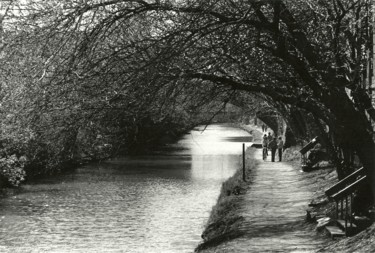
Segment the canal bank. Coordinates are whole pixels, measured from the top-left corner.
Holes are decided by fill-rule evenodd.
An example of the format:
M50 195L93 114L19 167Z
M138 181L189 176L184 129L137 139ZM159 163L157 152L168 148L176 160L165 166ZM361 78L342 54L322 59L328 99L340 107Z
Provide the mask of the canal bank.
M234 175L226 180L222 185L221 191L216 203L213 207L206 225L202 234L203 242L196 248L196 252L199 252L204 249L217 246L224 242L241 236L243 234L239 229L240 224L244 221L239 211L241 207L243 200L241 200L246 193L250 190L253 179L253 171L257 165L257 162L254 158L254 148L248 147L245 154L245 173L243 173L243 168L238 168ZM233 126L244 130L250 134L253 143L261 142L262 134L254 125L233 124ZM242 179L245 174L245 181Z
M298 164L286 162L261 161L261 150L251 148L246 151L246 161L251 161L247 167L247 182L241 182L241 173L237 173L223 184L221 194L216 205L213 209L208 223L202 235L203 242L196 248L196 252L286 252L294 251L303 252L314 252L327 242L326 238L320 234L316 233L314 225L305 222L305 214L311 200L315 197L319 187L316 183L316 178L322 175L332 174L332 171L318 171L311 174L301 172ZM259 131L247 126L252 133L259 135Z
M254 150L253 148L249 148L246 152L245 181L243 181L243 173L242 169L238 169L235 174L222 184L221 191L216 204L212 209L211 213L202 235L203 242L196 248L196 252L205 252L205 249L220 247L221 244L227 241L233 240L236 238L243 236L243 231L240 230L240 226L244 222L244 218L241 214L240 210L243 205L243 199L247 192L251 190L251 186L254 178L253 173L257 163L253 158Z

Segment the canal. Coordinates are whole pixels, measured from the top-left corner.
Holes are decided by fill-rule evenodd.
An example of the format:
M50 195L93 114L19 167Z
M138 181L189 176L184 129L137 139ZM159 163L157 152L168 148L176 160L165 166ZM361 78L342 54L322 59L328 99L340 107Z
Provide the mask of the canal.
M250 142L249 133L226 125L210 125L203 131L204 127L198 127L184 136L176 143L146 156L116 158L105 162L87 165L77 169L74 173L58 176L22 186L20 193L0 200L0 252L164 252L192 252L201 240L200 235L219 194L222 182L232 175L241 165L242 142Z

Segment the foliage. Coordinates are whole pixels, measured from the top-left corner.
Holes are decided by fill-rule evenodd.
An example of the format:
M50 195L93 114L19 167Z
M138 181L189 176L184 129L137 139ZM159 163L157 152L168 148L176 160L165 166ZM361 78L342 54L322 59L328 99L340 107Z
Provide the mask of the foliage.
M4 17L2 68L7 68L3 78L8 81L1 91L4 104L15 115L23 115L21 122L30 128L41 150L48 150L51 161L64 161L73 159L80 153L102 156L96 148L108 143L111 151L125 146L130 150L138 143L149 143L154 137L147 134L154 127L160 129L170 125L183 128L202 120L200 113L216 111L229 101L249 109L262 107L273 110L285 117L292 129L312 129L320 134L331 151L333 160L340 166L342 160L337 149L351 149L355 151L371 177L375 177L374 145L371 134L372 130L368 114L373 109L364 84L370 82L367 70L368 55L371 51L371 0L299 1L295 0L253 1L168 1L141 1L137 0L119 1L81 1L43 2L30 0L10 2ZM48 159L39 152L36 159ZM97 136L104 136L105 141L99 141ZM7 99L8 94L13 95L12 99Z
M1 171L0 175L6 177L11 185L18 186L21 182L25 180L26 172L25 174L24 167L27 160L25 156L22 156L18 158L16 155L12 155L8 157L4 157L0 158L0 163Z

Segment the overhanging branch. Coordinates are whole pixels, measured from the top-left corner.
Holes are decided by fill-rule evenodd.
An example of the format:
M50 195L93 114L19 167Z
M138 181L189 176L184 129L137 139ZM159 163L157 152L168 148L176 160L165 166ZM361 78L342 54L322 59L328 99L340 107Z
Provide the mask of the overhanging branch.
M245 91L250 92L260 93L270 97L274 100L282 103L296 106L307 111L312 112L326 122L328 122L328 118L322 107L319 107L317 102L307 98L304 100L299 97L283 94L279 93L270 87L265 86L259 83L254 80L256 84L252 85L247 83L243 83L227 77L218 76L213 74L209 74L194 72L186 72L180 77L191 79L196 79L208 81L212 82L216 84L221 85L230 86L232 89Z

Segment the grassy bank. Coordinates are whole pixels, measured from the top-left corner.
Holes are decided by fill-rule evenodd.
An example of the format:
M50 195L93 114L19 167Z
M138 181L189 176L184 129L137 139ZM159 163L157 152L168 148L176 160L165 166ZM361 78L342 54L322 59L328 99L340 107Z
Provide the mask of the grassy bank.
M243 181L243 175L242 168L239 168L233 176L223 183L217 203L212 209L210 217L202 235L203 241L196 249L196 252L211 247L218 245L225 241L241 236L241 234L237 228L244 219L239 214L238 210L240 206L242 196L251 188L251 184L253 177L252 171L256 166L256 162L253 158L254 152L254 148L248 148L246 152L246 164L245 168L246 176L246 181Z
M253 178L252 172L257 165L254 156L254 149L249 147L246 151L246 165L245 167L246 181L243 181L243 175L242 168L239 168L233 176L223 183L216 205L212 209L209 219L202 235L203 242L196 248L196 252L218 245L228 240L241 236L241 232L237 229L243 220L243 217L240 216L238 210L240 206L242 196L250 189ZM232 126L240 128L251 134L254 143L260 143L262 139L262 134L255 126L236 123L232 123Z
M331 241L328 246L323 247L319 252L339 252L343 253L360 252L375 252L375 224L374 224L368 228L360 233L352 237L348 237L337 241Z
M330 166L326 166L307 173L303 173L305 179L310 185L313 192L313 196L308 209L311 214L320 217L330 217L334 219L335 215L335 206L333 201L328 201L325 191L333 185L338 182L337 175L335 167L332 165ZM353 236L331 240L323 229L316 232L321 236L327 238L326 243L320 245L320 250L318 247L316 252L338 252L342 253L359 252L375 252L375 224L374 224L361 232ZM291 162L295 165L299 163L298 153L297 151L302 147L292 147L287 152L285 159ZM313 219L311 222L312 228L316 229L316 223Z

